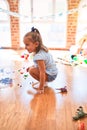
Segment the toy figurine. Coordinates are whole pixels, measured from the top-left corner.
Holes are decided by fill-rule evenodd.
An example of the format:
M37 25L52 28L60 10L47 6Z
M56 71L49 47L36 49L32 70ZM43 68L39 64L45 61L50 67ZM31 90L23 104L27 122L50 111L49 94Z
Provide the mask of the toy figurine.
M73 58L77 56L75 55L71 55L71 59L75 59Z
M87 116L87 112L86 114L83 110L83 107L81 106L79 106L78 110L77 108L76 116L73 117L73 120L80 120L78 119L83 118Z
M62 88L56 88L56 90L60 90L62 92L67 92L66 86Z
M25 54L21 55L21 58L25 58L23 59L28 60L29 56L29 54L23 53Z

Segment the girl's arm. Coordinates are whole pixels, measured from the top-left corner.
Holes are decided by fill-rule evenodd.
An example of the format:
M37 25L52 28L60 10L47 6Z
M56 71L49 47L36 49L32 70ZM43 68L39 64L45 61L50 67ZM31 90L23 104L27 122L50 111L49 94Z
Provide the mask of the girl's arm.
M46 79L45 75L46 77L45 71L46 73L45 69L46 71L45 62L42 60L38 60L37 62L40 74L39 76L40 86L39 84L39 89L44 89L44 84Z

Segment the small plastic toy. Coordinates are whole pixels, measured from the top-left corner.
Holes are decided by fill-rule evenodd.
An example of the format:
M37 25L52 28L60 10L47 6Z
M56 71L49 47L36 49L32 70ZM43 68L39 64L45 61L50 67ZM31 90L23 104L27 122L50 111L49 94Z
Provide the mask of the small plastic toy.
M73 117L73 120L78 120L87 116L87 112L86 114L83 110L83 107L81 106L79 106L78 110L77 108L76 116Z
M74 56L76 58L78 56L75 55L71 55L71 59L74 59Z
M83 122L79 120L78 121L78 130L85 130L85 126L84 122Z
M25 80L28 76L28 74L24 74L23 78L24 77Z
M26 54L21 55L21 58L25 58L23 59L28 60L29 56L29 54L24 53Z
M87 64L87 59L84 59L85 64Z
M56 88L56 90L60 90L62 92L67 92L67 91L66 87L68 86L64 86L63 88Z
M12 84L12 79L11 79L7 77L8 78L2 78L0 81L0 83L7 84Z
M22 87L22 85L18 83L17 86Z

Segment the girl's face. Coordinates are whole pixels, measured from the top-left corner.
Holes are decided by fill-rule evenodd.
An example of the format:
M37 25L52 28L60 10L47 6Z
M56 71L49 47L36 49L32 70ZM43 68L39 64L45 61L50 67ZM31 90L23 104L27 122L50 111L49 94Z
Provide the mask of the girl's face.
M36 42L34 43L28 40L29 39L25 37L24 40L25 48L29 53L36 52L36 48L38 47L38 43Z

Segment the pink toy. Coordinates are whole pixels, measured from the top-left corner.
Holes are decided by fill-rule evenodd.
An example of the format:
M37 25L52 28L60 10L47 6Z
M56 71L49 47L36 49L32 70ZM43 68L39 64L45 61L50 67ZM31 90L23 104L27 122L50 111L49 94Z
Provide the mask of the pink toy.
M28 60L29 54L25 54L20 57L23 58L26 60Z

